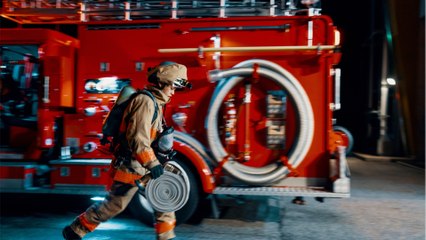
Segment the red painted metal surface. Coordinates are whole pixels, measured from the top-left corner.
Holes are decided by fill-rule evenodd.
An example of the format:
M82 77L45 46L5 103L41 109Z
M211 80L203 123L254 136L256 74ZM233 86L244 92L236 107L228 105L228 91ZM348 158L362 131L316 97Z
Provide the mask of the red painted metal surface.
M136 29L116 29L121 27L113 25L82 24L79 28L79 38L81 46L78 63L77 95L82 97L77 100L77 111L82 112L84 108L108 104L109 96L100 94L95 96L86 92L83 85L86 79L113 76L130 79L132 85L141 88L146 84L146 69L166 60L174 61L184 64L188 67L188 77L194 86L191 91L177 92L168 107L167 118L171 123L170 116L181 106L191 103L191 107L187 110L189 117L186 124L186 130L196 137L201 142L206 144L204 122L212 92L216 85L208 81L205 73L216 68L212 53L177 53L159 53L158 49L173 48L182 48L213 47L213 42L210 38L219 34L222 47L261 46L306 46L307 39L306 17L295 17L211 19L182 19L178 21L160 20L135 21L130 24ZM314 111L315 123L315 130L313 144L306 158L299 167L301 176L314 177L327 177L329 153L328 138L328 131L331 127L331 115L329 107L332 93L330 89L332 85L329 71L333 64L337 63L334 52L329 50L320 51L283 51L253 52L225 52L221 54L220 63L222 69L230 68L242 61L255 58L270 60L280 65L294 75L304 88L308 95ZM261 134L264 127L264 95L259 87L270 84L263 78L253 85L253 103L250 109L250 124L253 132L250 136L252 159L246 165L255 166L263 166L275 160L283 151L273 151L266 148ZM311 17L314 23L313 45L334 45L334 27L327 16ZM219 31L196 31L194 29L241 26L275 26L289 24L289 30ZM288 104L288 117L286 127L288 149L293 142L295 122L291 104ZM83 100L92 97L103 99L101 104L88 103ZM135 71L135 62L142 62L145 67L142 71ZM107 71L100 71L100 63L108 63L109 67ZM238 145L241 150L243 142L240 135ZM241 112L239 117L243 119L245 113Z
M96 185L109 186L112 180L109 175L109 165L101 164L73 164L59 163L53 165L54 169L51 173L51 180L53 184L52 188L53 187L65 184L71 184L92 185Z
M22 165L20 165L16 164L18 165L0 166L0 179L25 179L26 175L31 174L35 174L35 170L34 166L30 167Z
M191 147L183 143L181 143L175 142L173 147L177 151L185 156L192 164L196 169L199 174L201 182L204 192L208 193L212 193L214 189L215 185L214 183L214 179L210 169L206 163L203 159L195 150L191 149Z

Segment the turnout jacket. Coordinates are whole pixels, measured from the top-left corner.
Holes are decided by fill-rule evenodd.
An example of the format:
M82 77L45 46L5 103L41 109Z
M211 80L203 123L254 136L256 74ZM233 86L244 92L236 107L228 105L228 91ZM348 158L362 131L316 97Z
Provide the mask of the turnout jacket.
M138 94L129 104L123 114L123 120L120 127L120 135L123 134L132 153L132 159L129 161L125 161L118 167L117 171L113 171L113 179L117 181L133 184L135 180L146 174L147 170L152 168L160 164L151 146L157 135L163 130L162 127L163 109L164 105L170 101L170 98L157 88L153 86L148 86L146 89L152 93L158 106L157 110L151 97L144 94ZM157 111L157 115L156 119L152 122L155 111ZM132 179L128 174L136 175Z

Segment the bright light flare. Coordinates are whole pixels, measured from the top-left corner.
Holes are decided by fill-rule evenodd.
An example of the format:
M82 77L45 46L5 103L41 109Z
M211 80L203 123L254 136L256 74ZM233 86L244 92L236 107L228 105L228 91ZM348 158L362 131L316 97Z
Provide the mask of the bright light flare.
M396 80L393 78L387 78L386 80L387 84L392 86L396 85Z
M90 199L93 201L102 201L106 198L103 197L95 196Z

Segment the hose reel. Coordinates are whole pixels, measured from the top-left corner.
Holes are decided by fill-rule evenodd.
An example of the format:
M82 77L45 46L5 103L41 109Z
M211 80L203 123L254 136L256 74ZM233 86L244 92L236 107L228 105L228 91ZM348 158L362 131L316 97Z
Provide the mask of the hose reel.
M214 158L218 163L226 161L223 165L223 169L232 176L237 179L246 183L263 185L277 181L283 178L290 173L289 168L276 162L263 167L257 168L244 165L230 158L220 139L218 127L218 115L221 104L229 91L246 77L250 76L255 72L259 75L275 82L288 92L290 98L296 110L299 130L296 135L292 148L288 155L288 162L291 166L296 167L303 161L312 143L314 130L314 120L312 107L308 97L303 88L294 76L279 65L269 61L258 59L245 61L240 63L233 68L221 71L214 70L210 74L210 78L219 82L213 94L206 120L206 124L208 143ZM256 64L260 67L255 70L252 66Z
M137 184L140 190L142 190L147 200L153 209L158 212L173 212L177 211L183 207L186 203L188 201L190 190L189 180L188 177L184 171L175 161L170 161L165 164L164 169L164 174L158 178L149 180L148 181L145 187L140 183L143 183L143 180Z

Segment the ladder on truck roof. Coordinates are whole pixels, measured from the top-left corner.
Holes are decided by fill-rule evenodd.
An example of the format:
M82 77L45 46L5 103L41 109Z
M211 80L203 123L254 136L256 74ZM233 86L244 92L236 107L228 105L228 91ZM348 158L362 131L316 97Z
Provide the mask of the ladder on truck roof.
M1 16L20 24L64 24L94 21L126 21L146 19L174 19L183 18L216 17L220 18L242 16L281 16L285 15L292 16L297 14L320 15L320 0L218 0L214 1L204 0L193 1L187 0L106 0L102 1L96 0L83 0L81 1L69 0L4 0L1 11Z

